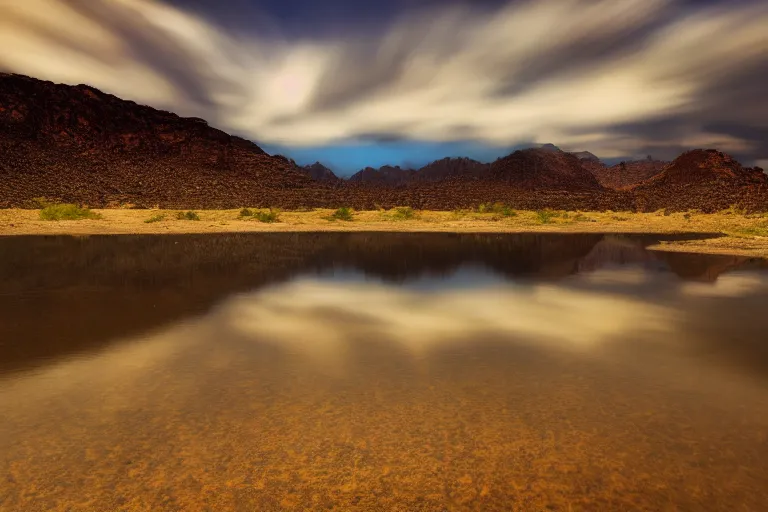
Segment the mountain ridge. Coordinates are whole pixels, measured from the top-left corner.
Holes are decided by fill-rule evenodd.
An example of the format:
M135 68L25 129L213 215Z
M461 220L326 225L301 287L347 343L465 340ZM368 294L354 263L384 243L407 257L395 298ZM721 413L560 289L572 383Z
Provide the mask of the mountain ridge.
M585 152L567 153L551 143L516 151L487 164L467 158L443 158L416 170L390 166L362 169L358 179L342 180L320 162L303 167L282 155L269 155L255 143L212 127L204 120L180 116L112 96L87 85L69 86L6 73L0 75L0 207L36 207L36 198L101 207L223 208L274 207L286 208L351 206L360 209L409 205L415 208L454 210L489 202L503 202L519 209L579 209L646 210L661 207L712 210L740 202L745 208L768 210L765 176L757 169L742 168L731 156L699 150L695 157L685 153L657 175L617 191L607 187L595 174L604 165ZM670 196L670 189L686 199ZM708 177L684 179L688 175Z

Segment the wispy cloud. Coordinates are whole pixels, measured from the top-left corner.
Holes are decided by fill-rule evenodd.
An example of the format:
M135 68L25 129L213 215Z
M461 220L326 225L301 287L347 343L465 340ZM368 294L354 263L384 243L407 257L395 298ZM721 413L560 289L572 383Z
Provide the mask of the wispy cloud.
M711 145L756 159L768 157L768 142L755 134L764 133L768 122L768 101L763 94L768 83L768 4L742 2L697 9L673 0L545 0L516 2L494 12L455 8L409 13L383 31L367 35L356 30L325 38L284 39L230 32L198 15L149 0L28 0L0 5L0 68L69 83L88 83L114 94L186 114L205 117L223 129L245 134L265 144L318 145L378 134L424 140L474 140L496 145L553 141L567 148L587 148L607 157Z

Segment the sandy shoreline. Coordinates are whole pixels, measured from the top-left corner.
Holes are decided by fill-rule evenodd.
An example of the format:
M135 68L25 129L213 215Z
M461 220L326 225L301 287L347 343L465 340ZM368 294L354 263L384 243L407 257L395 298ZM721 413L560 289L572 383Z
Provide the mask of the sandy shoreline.
M372 231L405 232L502 233L551 232L578 233L644 233L653 234L722 233L728 236L703 240L662 243L650 248L655 250L676 251L768 257L768 217L740 215L736 213L702 214L694 213L675 213L667 216L662 213L598 212L555 212L551 218L544 219L536 212L520 211L509 217L490 213L417 211L413 219L398 219L394 211L373 211L355 212L352 222L327 220L332 210L316 210L305 212L281 212L279 222L263 223L251 218L239 218L239 210L197 210L200 220L178 220L176 210L144 210L122 209L95 210L102 218L71 221L41 221L38 210L0 209L0 236L37 235L90 235L284 232L349 232ZM151 217L164 217L159 221L146 223Z

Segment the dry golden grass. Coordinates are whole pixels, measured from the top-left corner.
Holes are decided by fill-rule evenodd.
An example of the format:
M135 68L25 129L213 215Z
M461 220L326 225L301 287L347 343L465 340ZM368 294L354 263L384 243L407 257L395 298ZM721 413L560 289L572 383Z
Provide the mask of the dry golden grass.
M64 221L41 221L38 210L0 209L0 235L59 234L137 234L253 232L319 231L475 232L480 233L558 232L653 233L725 233L727 237L701 241L665 243L653 248L661 250L674 250L768 256L768 215L748 215L735 211L727 211L716 214L704 214L693 212L666 214L662 211L650 213L614 212L517 211L502 213L479 213L475 211L415 211L405 217L398 209L354 212L351 221L332 220L333 209L319 209L301 212L281 211L278 222L266 223L240 216L241 209L196 211L201 221L191 222L177 219L179 211L119 209L93 210L102 218Z

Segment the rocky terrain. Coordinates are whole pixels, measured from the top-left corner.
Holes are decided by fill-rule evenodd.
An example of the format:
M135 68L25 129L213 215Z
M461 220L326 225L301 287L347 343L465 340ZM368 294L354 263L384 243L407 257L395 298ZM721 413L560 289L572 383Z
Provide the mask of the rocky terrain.
M759 168L745 168L729 155L711 149L709 150L695 150L684 153L667 166L658 174L634 187L632 192L635 197L636 208L643 211L651 211L662 208L680 211L694 209L706 212L714 212L734 206L747 211L768 211L768 176Z
M517 150L510 155L499 159L492 163L490 169L490 178L494 181L506 183L522 189L533 190L601 191L603 188L592 173L582 165L578 157L562 151L554 151L543 148Z
M83 203L92 206L116 206L122 204L135 204L140 206L193 207L215 208L256 202L290 204L294 190L311 190L319 185L306 174L297 170L287 159L268 155L255 144L211 127L202 119L186 118L119 99L87 86L65 86L16 75L1 74L0 82L0 207L32 206L34 198L43 197L48 199Z
M639 184L659 174L669 162L662 161L649 158L644 160L628 161L611 166L607 166L598 160L589 162L588 167L603 186L609 188L620 190L630 188Z
M381 185L402 185L410 182L415 176L417 171L402 168L398 166L387 166L389 165L375 169L371 167L367 167L349 177L349 182L354 183L361 183Z
M301 167L304 172L308 173L313 180L320 181L324 181L336 184L340 182L341 180L333 171L319 162L315 162L315 163Z
M760 170L745 169L725 154L709 151L686 153L659 173L660 162L627 163L618 169L606 167L589 152L567 153L550 144L514 152L487 165L467 158L444 158L417 170L386 166L379 169L366 168L344 181L320 163L302 167L284 156L270 156L254 143L213 128L203 119L186 118L121 99L84 85L66 86L18 75L0 73L0 208L37 206L37 199L79 203L94 207L120 206L205 209L249 207L276 207L285 208L350 206L359 209L401 206L441 210L476 207L480 203L502 202L519 209L617 210L694 209L710 211L735 205L754 210L768 210L766 179Z
M452 178L460 178L477 179L487 174L490 168L490 164L484 163L468 158L445 158L430 163L418 170L417 176L419 181L437 181Z

